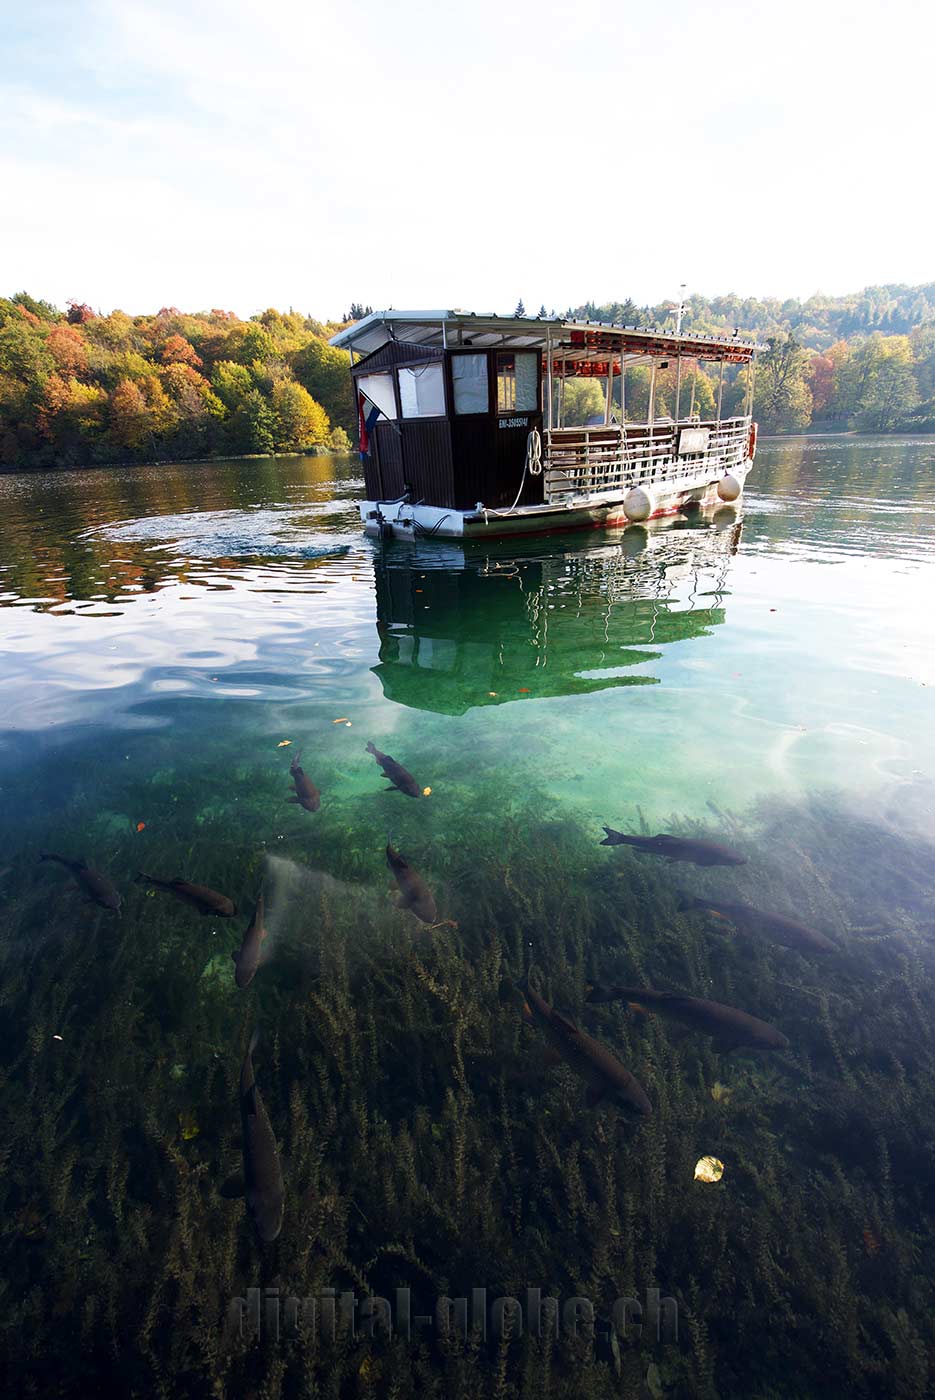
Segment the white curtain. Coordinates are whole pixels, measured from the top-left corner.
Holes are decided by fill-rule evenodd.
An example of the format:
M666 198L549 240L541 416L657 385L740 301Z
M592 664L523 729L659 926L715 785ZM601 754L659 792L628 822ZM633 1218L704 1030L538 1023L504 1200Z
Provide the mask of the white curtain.
M487 413L489 404L488 389L487 357L485 353L459 354L452 356L452 367L455 413L460 414Z
M372 374L360 376L357 381L359 389L373 404L377 406L385 417L392 420L396 418L396 408L392 380L390 374Z
M407 418L445 416L445 402L442 364L429 364L418 368L403 368L398 371L402 417Z
M519 411L534 411L537 405L540 358L538 354L522 352L515 355L516 377L516 394L515 409Z

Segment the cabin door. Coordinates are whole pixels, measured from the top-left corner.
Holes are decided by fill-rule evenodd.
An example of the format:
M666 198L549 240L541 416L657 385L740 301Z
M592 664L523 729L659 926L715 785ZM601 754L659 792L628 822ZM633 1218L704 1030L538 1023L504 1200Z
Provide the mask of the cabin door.
M541 393L541 357L538 351L493 351L492 393L495 397L494 420L493 480L485 504L498 507L512 505L523 480L523 488L518 505L540 503L543 499L543 476L523 475L530 432L542 432Z

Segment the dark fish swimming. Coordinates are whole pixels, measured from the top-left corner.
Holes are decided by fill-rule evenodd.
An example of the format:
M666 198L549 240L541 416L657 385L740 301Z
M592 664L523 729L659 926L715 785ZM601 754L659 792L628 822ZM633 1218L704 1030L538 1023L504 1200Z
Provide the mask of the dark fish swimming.
M438 922L438 913L434 897L422 877L389 842L386 848L387 864L394 876L400 891L395 903L398 908L409 910L425 924L434 924Z
M238 952L232 952L231 957L235 965L235 981L239 988L246 988L253 979L260 964L263 940L267 937L267 931L264 926L264 902L262 892L258 898L252 921L244 935L241 947Z
M660 834L651 837L627 835L605 826L606 837L600 844L605 846L626 845L632 846L641 851L665 857L674 862L686 862L701 866L727 865L733 866L747 863L747 858L727 846L707 840L677 837L669 834Z
M300 765L301 753L292 759L289 772L292 778L295 790L294 794L289 797L289 802L297 804L312 813L320 809L321 801L320 792L305 772Z
M397 790L414 798L422 797L422 789L413 776L400 764L390 756L380 752L370 740L366 747L366 751L371 754L382 768L386 777L391 785L391 790Z
M240 1101L243 1135L244 1193L248 1210L259 1238L262 1242L271 1242L279 1236L282 1224L284 1193L282 1170L276 1140L262 1099L256 1086L252 1054L258 1042L258 1034L254 1030L242 1066L240 1084Z
M38 859L57 863L68 869L76 881L87 894L87 902L96 904L105 909L119 913L121 906L121 896L112 882L99 872L89 866L84 859L72 860L53 853L41 853Z
M651 1103L639 1082L622 1064L612 1052L546 1003L532 987L527 985L524 990L525 1001L536 1023L543 1031L550 1044L562 1058L588 1085L586 1097L589 1106L593 1106L606 1097L632 1112L645 1117L652 1112Z
M179 877L166 881L141 872L135 878L135 883L148 886L171 894L178 900L195 908L203 915L213 915L223 917L232 917L236 912L236 906L228 897L207 887L191 883Z
M674 993L642 988L615 985L607 987L594 986L586 999L594 1004L623 999L634 1010L657 1014L680 1022L696 1030L713 1037L719 1049L725 1052L742 1047L762 1049L783 1049L788 1047L788 1039L773 1026L743 1011L717 1002Z
M801 952L823 954L838 951L836 944L823 933L799 921L786 916L762 911L748 904L710 899L683 897L679 907L680 912L702 910L731 923L744 932L765 938Z

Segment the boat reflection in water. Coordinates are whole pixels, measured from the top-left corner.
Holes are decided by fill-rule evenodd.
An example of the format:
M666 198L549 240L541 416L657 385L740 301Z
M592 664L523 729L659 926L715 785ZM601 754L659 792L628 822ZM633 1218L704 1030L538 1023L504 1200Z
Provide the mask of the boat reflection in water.
M458 543L440 540L384 543L376 546L375 569L380 664L373 668L387 698L409 707L454 715L515 699L583 694L614 687L654 684L659 678L636 669L659 659L664 644L703 635L726 619L723 604L730 558L738 549L742 528L740 514L728 506L711 513L680 517L665 526L630 526L621 531L529 539Z

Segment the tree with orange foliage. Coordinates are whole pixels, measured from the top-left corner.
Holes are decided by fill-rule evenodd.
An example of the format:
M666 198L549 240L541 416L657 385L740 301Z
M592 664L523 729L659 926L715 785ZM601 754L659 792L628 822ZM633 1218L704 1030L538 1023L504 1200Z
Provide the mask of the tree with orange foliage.
M92 308L86 303L80 303L73 299L68 301L67 321L74 325L83 325L95 318L95 314Z
M180 362L173 362L166 365L160 375L162 382L170 396L176 401L180 400L187 391L192 390L199 393L210 392L209 382L190 365Z
M203 362L189 341L183 336L179 334L172 334L164 343L161 353L161 358L164 364L182 364L198 368L202 367Z
M69 377L84 375L88 372L88 355L86 343L80 333L67 323L61 323L52 326L48 331L47 344L59 374Z
M835 361L827 355L815 354L809 362L806 378L812 394L813 412L814 419L823 417L834 396L835 382Z
M83 463L91 460L95 444L101 437L108 398L106 391L96 386L82 383L74 377L66 378L55 372L48 377L43 387L42 401L37 414L37 424L40 432L54 447L57 464Z
M116 445L134 451L138 450L149 431L147 404L143 394L133 379L121 378L110 397L109 409L111 438Z

